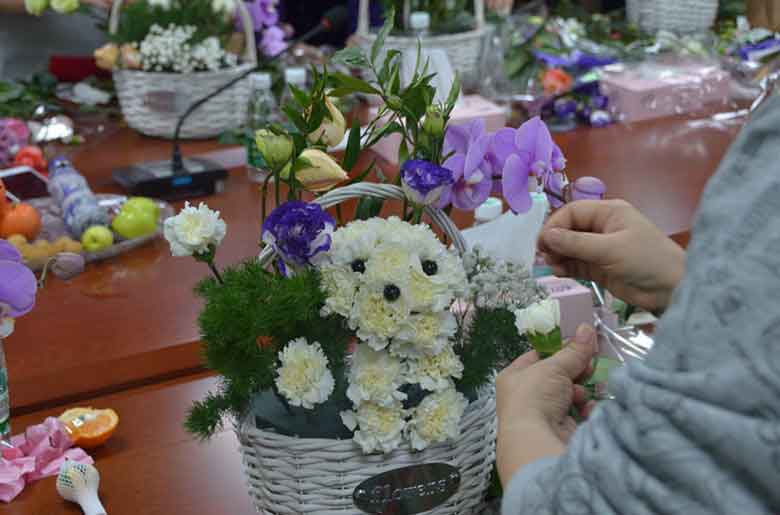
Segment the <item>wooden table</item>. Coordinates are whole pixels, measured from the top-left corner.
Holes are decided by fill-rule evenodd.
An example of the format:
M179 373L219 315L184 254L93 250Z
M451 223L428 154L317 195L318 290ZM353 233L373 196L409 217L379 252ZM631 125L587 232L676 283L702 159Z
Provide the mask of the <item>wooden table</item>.
M231 430L222 431L207 443L196 442L183 428L182 424L190 401L201 397L216 381L202 376L198 378L166 382L90 400L87 404L101 408L110 407L116 410L121 419L117 432L104 446L91 452L101 476L100 495L107 512L112 515L249 515L255 513L245 486L236 436ZM0 504L0 513L7 515L40 515L81 514L79 507L61 499L55 490L55 478L47 478L29 486L9 505ZM64 408L32 413L12 420L14 428L18 430L44 420L46 416L58 416Z
M66 283L52 278L39 295L35 311L18 321L16 332L6 344L12 403L17 414L131 386L189 374L201 368L196 318L202 304L191 292L197 281L208 274L205 266L188 259L171 257L165 241L159 241L102 264L91 265L86 273ZM631 126L617 125L599 130L583 129L555 136L568 159L572 178L588 174L602 178L608 185L609 195L631 201L670 235L687 232L705 182L711 176L736 130L692 129L687 118L653 120ZM211 155L232 169L225 193L205 199L212 208L220 210L228 225L228 234L216 258L220 265L235 263L256 253L260 227L260 194L256 185L249 182L243 168L243 150L230 148ZM166 158L170 150L167 142L143 137L127 129L112 134L100 145L75 155L74 162L97 192L120 192L110 179L112 169L141 161ZM184 145L187 156L217 150L214 142L197 142ZM470 224L470 215L459 213L455 221L462 226Z

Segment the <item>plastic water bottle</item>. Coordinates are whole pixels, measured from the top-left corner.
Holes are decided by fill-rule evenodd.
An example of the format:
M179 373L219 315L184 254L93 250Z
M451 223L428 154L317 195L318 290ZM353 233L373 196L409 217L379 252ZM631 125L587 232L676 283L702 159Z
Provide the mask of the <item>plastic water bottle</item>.
M108 225L109 218L107 209L100 205L96 197L88 185L86 180L72 165L69 160L59 157L52 160L49 166L49 176L48 191L55 203L61 208L64 221L73 238L80 239L83 232L91 226L96 225Z
M258 183L263 182L267 176L267 172L261 159L254 141L254 135L256 131L265 128L271 123L280 121L275 100L271 90L271 77L269 73L258 72L250 75L250 90L251 90L246 123L247 131L245 143L247 154L247 172L249 180Z

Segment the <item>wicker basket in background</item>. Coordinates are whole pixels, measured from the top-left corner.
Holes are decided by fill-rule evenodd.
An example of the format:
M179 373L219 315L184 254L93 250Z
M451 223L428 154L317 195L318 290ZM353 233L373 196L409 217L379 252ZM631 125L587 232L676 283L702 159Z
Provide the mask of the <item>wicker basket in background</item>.
M492 383L480 390L477 398L468 405L460 424L460 437L455 441L433 445L420 452L413 452L405 445L391 453L365 455L353 440L290 437L257 427L254 416L248 415L239 423L237 430L244 470L251 498L259 513L270 515L358 515L362 513L353 503L353 492L361 482L378 474L406 466L430 463L446 463L458 469L461 479L458 491L443 504L426 513L437 515L468 515L481 513L495 460L496 417L495 408L495 390ZM404 200L404 193L400 187L386 184L359 183L330 191L315 201L327 209L347 200L367 196L376 198ZM460 254L466 250L466 244L460 232L446 214L437 208L427 207L425 213L449 238ZM266 247L259 258L261 264L269 264L274 258L273 248Z
M113 77L123 116L130 127L148 136L172 138L179 117L192 103L256 66L257 62L256 44L252 21L243 1L236 2L245 34L245 48L242 65L212 72L176 73L151 72L135 70L114 70ZM181 129L181 137L191 139L214 137L227 130L237 127L245 122L249 90L248 77L207 102L191 114ZM118 29L123 0L114 0L109 21L109 32L114 35Z
M486 28L483 0L474 0L475 29L460 33L430 36L422 39L423 48L440 48L446 51L448 57L453 67L462 77L475 79L479 72L479 65ZM369 9L369 0L360 0L357 33L359 40L363 46L370 47L376 39L376 35L370 32ZM386 39L384 49L397 49L401 51L417 48L417 37L391 36Z
M667 30L677 32L696 32L709 29L713 24L716 18L718 9L718 0L627 0L626 5L628 21L636 24L644 31L654 33L660 30Z

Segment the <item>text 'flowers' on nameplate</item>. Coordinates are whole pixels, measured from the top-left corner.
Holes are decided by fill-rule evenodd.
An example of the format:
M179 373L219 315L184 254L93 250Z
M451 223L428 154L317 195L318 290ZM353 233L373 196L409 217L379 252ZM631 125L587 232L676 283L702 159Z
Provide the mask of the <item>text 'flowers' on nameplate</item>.
M459 490L461 478L458 469L445 463L434 463L404 467L393 470L371 477L358 485L353 494L354 504L365 513L375 514L412 515L430 510L444 503Z

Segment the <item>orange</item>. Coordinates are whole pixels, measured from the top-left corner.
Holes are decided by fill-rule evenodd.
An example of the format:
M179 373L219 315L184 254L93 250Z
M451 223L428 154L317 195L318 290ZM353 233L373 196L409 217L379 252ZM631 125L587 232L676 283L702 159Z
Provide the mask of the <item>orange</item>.
M79 407L70 409L63 413L58 419L65 424L75 446L89 449L102 445L114 434L119 422L119 417L113 409L103 409L83 408Z
M35 208L28 204L20 203L16 203L4 208L5 211L0 220L0 237L6 238L15 234L21 234L31 241L35 239L41 229L42 222L40 213Z

